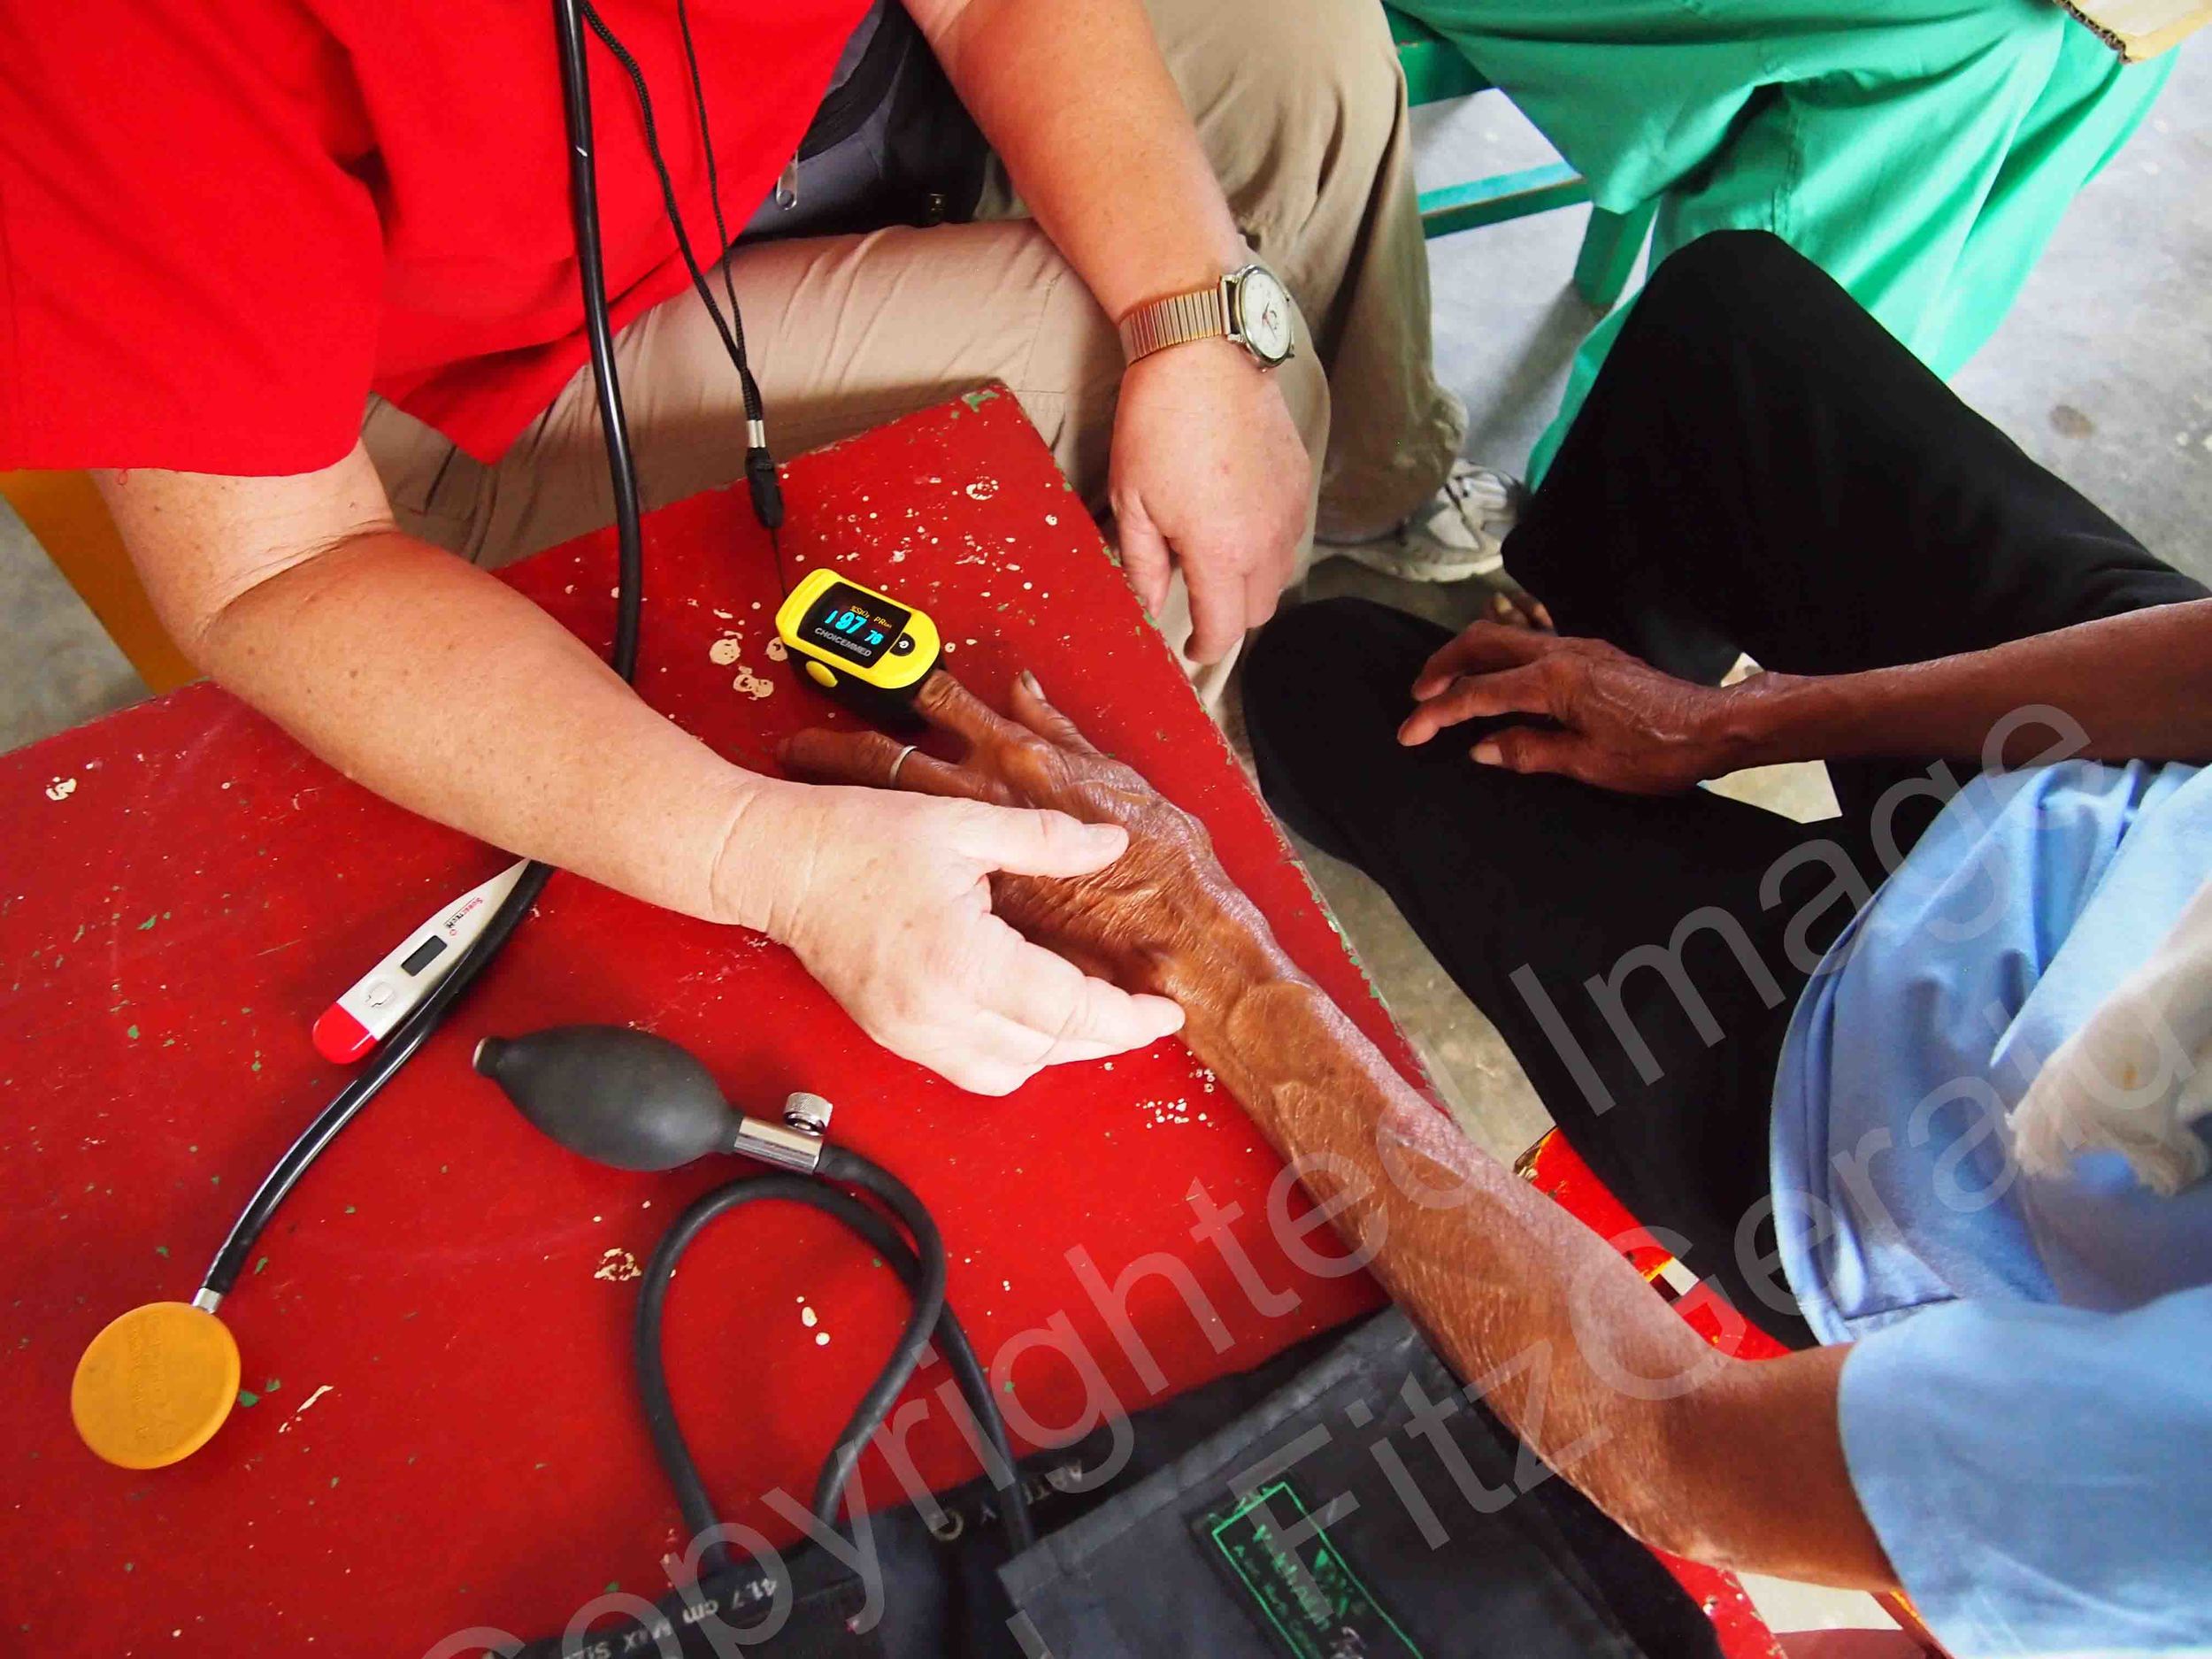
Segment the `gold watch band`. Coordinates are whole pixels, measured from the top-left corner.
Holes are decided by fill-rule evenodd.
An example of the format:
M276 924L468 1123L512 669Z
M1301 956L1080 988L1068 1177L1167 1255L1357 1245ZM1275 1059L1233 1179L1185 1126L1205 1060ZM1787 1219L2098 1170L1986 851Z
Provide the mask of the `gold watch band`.
M1210 288L1148 303L1133 310L1120 322L1119 332L1126 363L1133 363L1148 355L1171 346L1202 339L1228 337L1231 332L1220 283Z

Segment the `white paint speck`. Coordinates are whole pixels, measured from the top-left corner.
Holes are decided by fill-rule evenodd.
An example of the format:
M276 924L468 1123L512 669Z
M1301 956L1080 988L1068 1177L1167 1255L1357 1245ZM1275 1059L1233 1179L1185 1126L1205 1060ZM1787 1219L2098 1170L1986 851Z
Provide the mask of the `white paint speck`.
M772 681L754 674L750 670L741 665L739 672L732 683L732 688L740 695L749 696L757 701L766 698L773 693L775 687Z
M787 649L783 641L780 639L774 639L768 641L764 648L764 654L769 661L780 663L787 659Z
M65 800L73 794L77 787L77 779L73 778L57 778L46 787L45 793L49 799L57 802Z
M632 1252L618 1247L611 1247L603 1253L593 1274L595 1279L618 1283L641 1279L641 1269Z
M964 491L970 499L979 502L987 501L996 495L999 486L995 480L979 480L968 484Z
M818 1317L815 1310L810 1307L803 1305L800 1315L803 1325L810 1329L818 1326Z
M334 1385L324 1385L319 1386L305 1398L291 1417L279 1426L279 1434L288 1432L300 1417L311 1408L326 1394L332 1392Z
M818 1347L829 1345L830 1338L829 1333L825 1332L817 1332L815 1338L815 1342Z
M736 663L741 653L741 642L738 638L726 636L716 641L710 645L708 652L710 662L718 666L726 666Z
M1147 1114L1147 1127L1168 1126L1188 1124L1191 1120L1189 1104L1187 1099L1165 1100L1154 1099L1138 1102L1140 1110Z

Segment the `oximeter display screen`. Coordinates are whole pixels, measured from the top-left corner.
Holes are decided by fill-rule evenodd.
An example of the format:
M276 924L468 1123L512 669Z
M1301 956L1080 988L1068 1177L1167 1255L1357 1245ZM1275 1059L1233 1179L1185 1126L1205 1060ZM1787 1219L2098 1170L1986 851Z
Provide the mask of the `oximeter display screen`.
M830 587L800 624L800 637L865 667L872 665L887 653L906 627L912 612L841 581Z

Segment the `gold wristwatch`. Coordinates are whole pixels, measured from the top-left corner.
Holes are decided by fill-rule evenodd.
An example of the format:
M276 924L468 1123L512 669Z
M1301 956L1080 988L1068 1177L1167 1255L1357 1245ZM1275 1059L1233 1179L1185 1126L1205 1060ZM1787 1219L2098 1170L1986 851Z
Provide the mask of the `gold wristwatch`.
M1118 328L1127 364L1169 347L1203 339L1225 338L1243 347L1263 370L1275 368L1295 354L1294 312L1286 290L1271 273L1256 262L1225 275L1211 287L1140 304L1122 319Z

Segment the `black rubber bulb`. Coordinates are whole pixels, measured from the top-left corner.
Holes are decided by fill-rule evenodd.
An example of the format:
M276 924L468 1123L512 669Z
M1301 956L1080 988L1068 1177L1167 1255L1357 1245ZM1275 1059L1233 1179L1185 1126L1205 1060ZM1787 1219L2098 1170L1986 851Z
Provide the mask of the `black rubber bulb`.
M473 1061L475 1071L495 1080L534 1125L564 1146L595 1161L626 1170L660 1171L733 1147L740 1119L700 1061L668 1040L626 1027L583 1025L552 1028L512 1039L488 1038L479 1044Z

